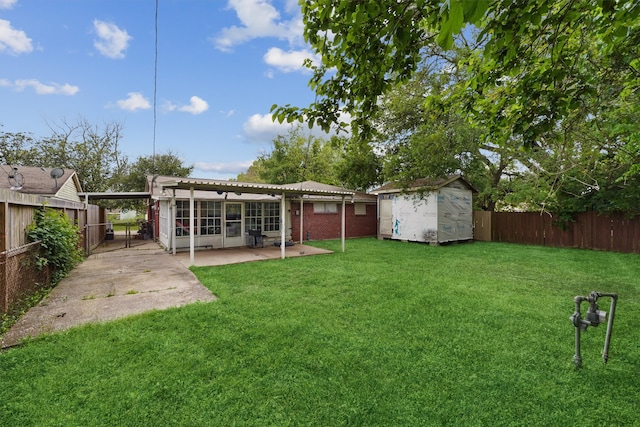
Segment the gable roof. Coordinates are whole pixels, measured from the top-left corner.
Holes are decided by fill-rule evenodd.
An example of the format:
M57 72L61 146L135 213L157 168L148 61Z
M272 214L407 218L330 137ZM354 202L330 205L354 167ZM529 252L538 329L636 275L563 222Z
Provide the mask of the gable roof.
M375 194L382 193L394 193L407 192L431 190L435 190L446 186L457 180L461 181L473 192L477 193L477 190L464 176L457 174L442 178L437 179L423 178L414 180L405 187L396 182L388 183L370 192Z
M33 194L48 197L53 197L75 201L79 201L78 193L82 191L79 180L75 171L67 169L58 169L61 174L57 179L51 176L52 169L38 167L18 166L17 167L2 165L0 168L0 188L4 188L26 194Z

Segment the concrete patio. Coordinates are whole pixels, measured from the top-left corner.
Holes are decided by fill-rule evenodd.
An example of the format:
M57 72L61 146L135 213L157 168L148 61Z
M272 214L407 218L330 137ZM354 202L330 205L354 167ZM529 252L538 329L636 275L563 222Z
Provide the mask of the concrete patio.
M160 310L192 303L213 301L217 298L198 281L196 277L188 268L190 261L189 251L172 254L166 251L154 240L128 239L121 233L100 245L38 304L30 309L0 340L0 349L17 345L27 338L68 329L82 324L104 322L153 310ZM195 251L195 266L215 266L281 258L281 248L274 246L259 248L210 249ZM286 248L286 257L296 257L332 253L326 250L297 244Z
M281 258L281 247L272 245L261 248L250 248L246 247L218 249L204 249L195 251L194 260L194 266L217 266L221 265L241 263ZM296 244L285 248L285 258L315 255L330 254L333 252L327 250L305 245ZM176 252L176 258L188 268L190 264L190 255L189 251Z

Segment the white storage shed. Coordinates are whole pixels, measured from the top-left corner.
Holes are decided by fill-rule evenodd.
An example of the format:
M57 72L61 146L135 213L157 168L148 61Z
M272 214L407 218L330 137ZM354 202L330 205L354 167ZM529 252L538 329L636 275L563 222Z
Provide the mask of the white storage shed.
M434 244L473 240L473 220L472 197L475 189L462 175L454 175L440 180L433 180L423 179L415 181L405 189L395 184L388 184L372 191L378 198L378 238L382 239L386 238L395 240L424 242Z

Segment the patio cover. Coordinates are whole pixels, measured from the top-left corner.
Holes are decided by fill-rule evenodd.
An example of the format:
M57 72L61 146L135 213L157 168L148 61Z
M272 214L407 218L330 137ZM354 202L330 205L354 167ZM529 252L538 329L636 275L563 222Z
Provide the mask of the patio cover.
M194 190L246 193L253 194L276 194L281 195L280 207L281 259L285 259L285 230L286 224L285 217L286 213L285 202L287 195L291 198L309 195L342 196L341 233L341 245L343 253L345 249L345 197L354 195L354 191L344 190L324 189L305 187L305 183L280 185L259 183L251 183L221 180L186 178L178 178L174 180L157 183L163 189L182 189L190 191L190 223L195 224L195 209ZM195 265L195 239L194 234L190 232L190 264ZM172 195L175 199L175 190ZM173 251L175 255L175 245Z

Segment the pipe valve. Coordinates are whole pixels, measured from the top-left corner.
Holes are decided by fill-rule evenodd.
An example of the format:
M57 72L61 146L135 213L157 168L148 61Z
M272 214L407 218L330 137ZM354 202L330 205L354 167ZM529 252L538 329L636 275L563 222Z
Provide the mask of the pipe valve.
M596 327L602 323L607 323L604 348L602 354L604 362L607 363L614 317L617 300L617 294L613 293L601 293L593 290L588 297L582 296L574 296L575 310L570 319L575 328L575 342L576 352L574 356L574 362L577 367L582 367L582 362L580 344L581 331L586 330L588 326L592 326ZM611 303L609 315L607 318L607 312L599 310L597 302L600 297L611 297ZM580 310L582 302L588 302L589 306L584 320Z

